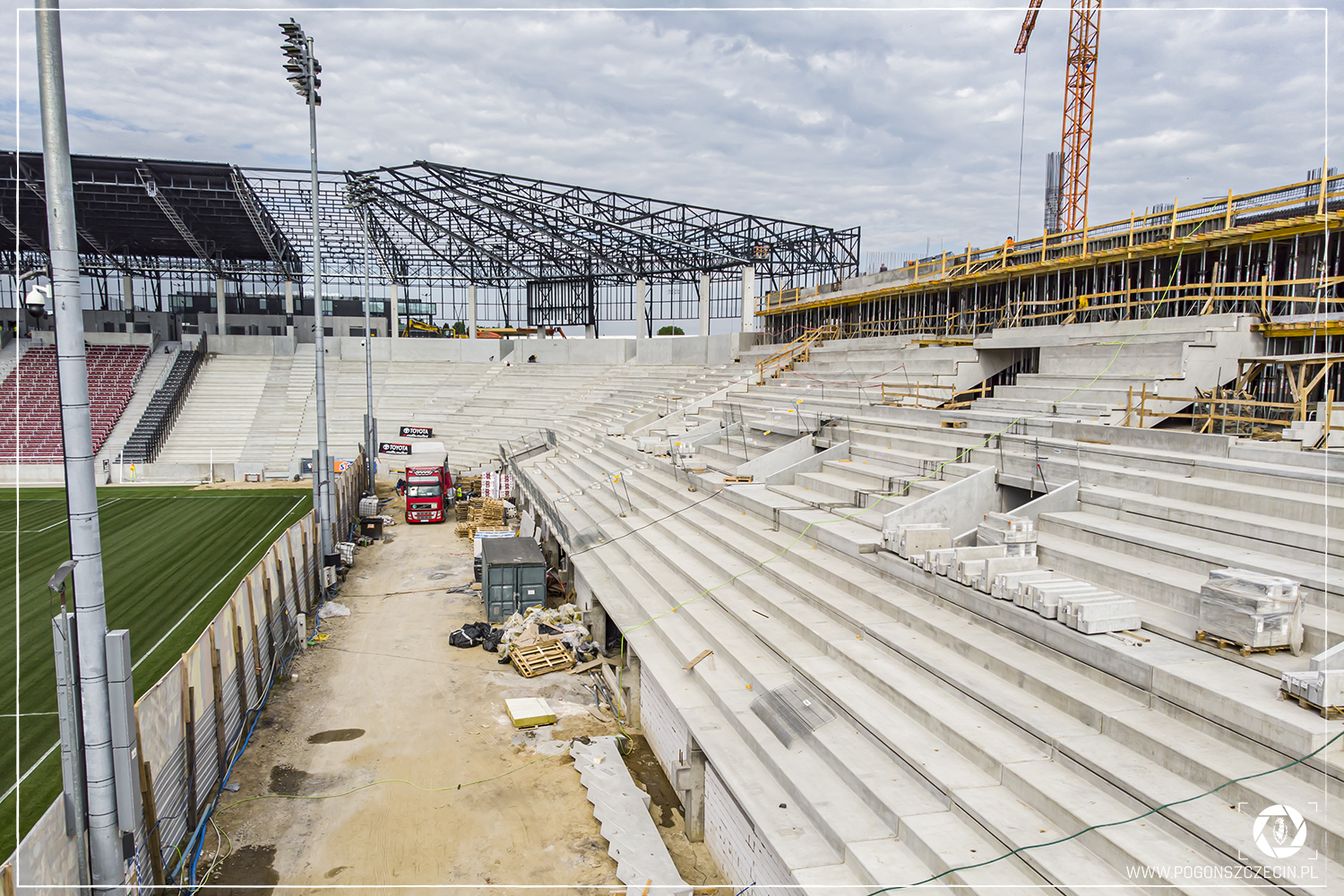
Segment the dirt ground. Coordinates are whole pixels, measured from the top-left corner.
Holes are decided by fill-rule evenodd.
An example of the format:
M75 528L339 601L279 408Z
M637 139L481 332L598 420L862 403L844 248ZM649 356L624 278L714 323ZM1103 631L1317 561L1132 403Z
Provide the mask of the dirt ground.
M616 733L617 728L581 683L587 677L555 673L527 681L482 648L455 649L447 642L452 629L484 618L479 592L449 593L472 579L471 543L454 535L453 525L409 526L401 523L388 530L388 541L362 549L338 599L352 615L321 622L326 639L305 651L291 666L292 678L279 685L233 778L239 791L225 795L208 843L220 853L209 881L216 893L265 894L275 884L355 887L361 892L393 892L378 885L551 884L571 892L618 885L613 862L566 748L573 737ZM673 792L640 737L627 764L652 798L650 811L688 884L701 885L722 879L702 843L688 843ZM519 733L504 715L503 699L521 696L545 696L560 717L556 725ZM399 502L386 512L400 520Z

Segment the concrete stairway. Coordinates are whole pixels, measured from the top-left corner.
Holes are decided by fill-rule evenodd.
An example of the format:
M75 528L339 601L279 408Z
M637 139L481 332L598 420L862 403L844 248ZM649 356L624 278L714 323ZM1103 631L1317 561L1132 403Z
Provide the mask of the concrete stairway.
M719 501L688 494L665 470L607 439L576 440L522 465L536 492L568 496L551 507L575 524L613 540L573 560L641 657L661 651L682 662L707 646L716 652L689 675L698 687L685 714L712 763L744 790L786 790L828 851L793 854L781 845L780 855L801 883L810 871L843 867L863 884L911 884L921 876L1136 814L1134 808L1200 792L1253 768L1270 768L1280 751L1316 741L1310 719L1266 698L1256 710L1275 721L1260 728L1271 744L1222 727L1180 705L1156 707L1145 689L1080 659L1099 650L1093 640L1066 630L1053 636L1078 643L1050 648L929 593L896 585L861 554L831 550L818 529L800 535L749 512L748 487L732 487ZM1051 883L1069 892L1085 883L1140 890L1128 868L1167 869L1145 883L1183 889L1178 870L1252 854L1250 818L1265 804L1316 799L1328 776L1310 765L1235 787L1252 816L1228 809L1229 793L1161 811L1139 823L1103 829L949 879L968 885ZM762 726L749 697L797 680L822 697L834 718L786 745ZM760 764L739 768L731 764L720 721L700 721L706 701ZM622 470L636 507L622 520L608 492L591 486ZM1318 847L1325 855L1344 844L1340 823L1316 814ZM1171 665L1205 658L1190 648L1165 641L1148 655ZM1212 661L1250 682L1273 680L1240 666ZM765 835L769 836L770 807L757 804ZM1330 764L1329 786L1340 793L1338 768Z
M1250 329L1252 321L1248 316L1221 315L1204 318L1180 318L1162 322L1144 321L1075 325L1047 329L1054 332L1034 337L1061 341L1039 347L1039 372L1018 374L1015 384L995 388L992 397L976 401L976 407L1101 418L1120 423L1126 403L1146 389L1149 393L1193 397L1197 390L1224 385L1237 377L1237 359L1262 354L1263 339ZM996 331L988 338L975 343L983 351L1027 337L1008 331ZM1149 405L1149 411L1180 412L1184 404ZM1144 419L1144 426L1156 425L1164 418L1159 414Z
M130 437L154 394L176 357L179 344L169 344L170 351L166 352L161 347L150 353L135 384L131 399L95 458L95 462L99 464L104 460L115 463L127 441ZM0 371L0 377L7 375Z

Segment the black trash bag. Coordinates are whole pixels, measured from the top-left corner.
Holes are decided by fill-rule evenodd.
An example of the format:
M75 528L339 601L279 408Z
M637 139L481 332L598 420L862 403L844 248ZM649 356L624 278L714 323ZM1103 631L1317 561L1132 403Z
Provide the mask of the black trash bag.
M562 634L561 629L549 625L545 623L538 623L537 629L540 634L549 635L558 635Z
M502 629L492 628L488 634L482 639L482 646L484 650L491 652L497 652L500 643L502 639L503 633Z
M455 647L464 648L476 647L493 639L492 646L487 646L487 650L495 651L502 636L502 631L493 627L488 622L475 622L466 624L450 634L450 644Z
M465 627L452 631L449 638L450 645L459 648L469 648L474 647L480 644L480 639L475 637L467 632L467 627Z

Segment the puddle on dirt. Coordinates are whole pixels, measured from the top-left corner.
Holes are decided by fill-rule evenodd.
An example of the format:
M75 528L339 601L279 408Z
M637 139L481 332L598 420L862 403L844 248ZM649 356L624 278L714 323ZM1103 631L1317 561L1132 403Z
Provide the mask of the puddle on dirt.
M312 777L308 772L285 765L272 766L270 778L270 791L277 794L288 795L298 795L306 789Z
M311 744L322 744L351 741L357 739L365 734L365 730L360 728L344 728L322 731L309 736L306 741Z
M240 848L225 858L209 883L211 892L223 896L269 896L279 882L279 876L273 866L276 849L273 845L249 845Z
M659 763L644 737L639 735L630 735L631 748L624 758L632 777L645 788L658 812L659 824L663 827L674 827L674 813L681 814L681 808L676 794Z

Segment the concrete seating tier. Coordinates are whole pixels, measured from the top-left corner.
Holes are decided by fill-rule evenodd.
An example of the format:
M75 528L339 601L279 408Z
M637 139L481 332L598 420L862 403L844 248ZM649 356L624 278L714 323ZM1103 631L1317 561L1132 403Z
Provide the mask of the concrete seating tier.
M542 427L561 431L599 429L640 417L665 415L678 409L686 400L700 398L745 375L740 367L632 365L567 365L378 361L373 365L373 390L381 440L395 440L400 425L428 426L451 447L450 464L466 469L498 456L500 444ZM182 414L160 456L160 461L205 463L212 448L215 462L262 465L268 474L287 475L317 442L313 347L301 344L296 355L271 357L217 356L202 368ZM329 358L326 367L328 441L338 457L360 445L367 398L363 360Z
M800 531L756 509L773 493L760 486L733 486L711 501L625 441L580 435L521 465L528 491L592 545L571 561L651 676L669 696L708 759L798 885L848 883L876 886L910 884L941 871L1069 835L1282 763L1332 734L1322 720L1275 700L1274 678L1157 636L1139 652L1117 638L1089 638L1046 621L959 586L828 539L825 518ZM1320 874L1343 871L1328 858L1344 849L1344 825L1322 811L1320 792L1344 793L1337 752L1126 825L1106 828L942 880L976 889L1096 885L1137 892L1153 885L1191 893L1199 887L1181 871L1255 855L1251 823L1259 809L1275 803L1307 803ZM785 743L752 707L762 693L799 682L829 710L823 722ZM621 471L633 506L620 505L603 485ZM687 673L680 667L705 648L715 652ZM1134 868L1155 869L1156 876L1136 883ZM1305 880L1275 880L1291 892ZM1247 697L1239 709L1226 693Z
M63 455L56 348L48 346L35 346L25 351L0 388L0 463L61 463ZM148 348L140 346L91 345L86 349L93 448L95 455L107 440L131 399L135 385L148 355Z

